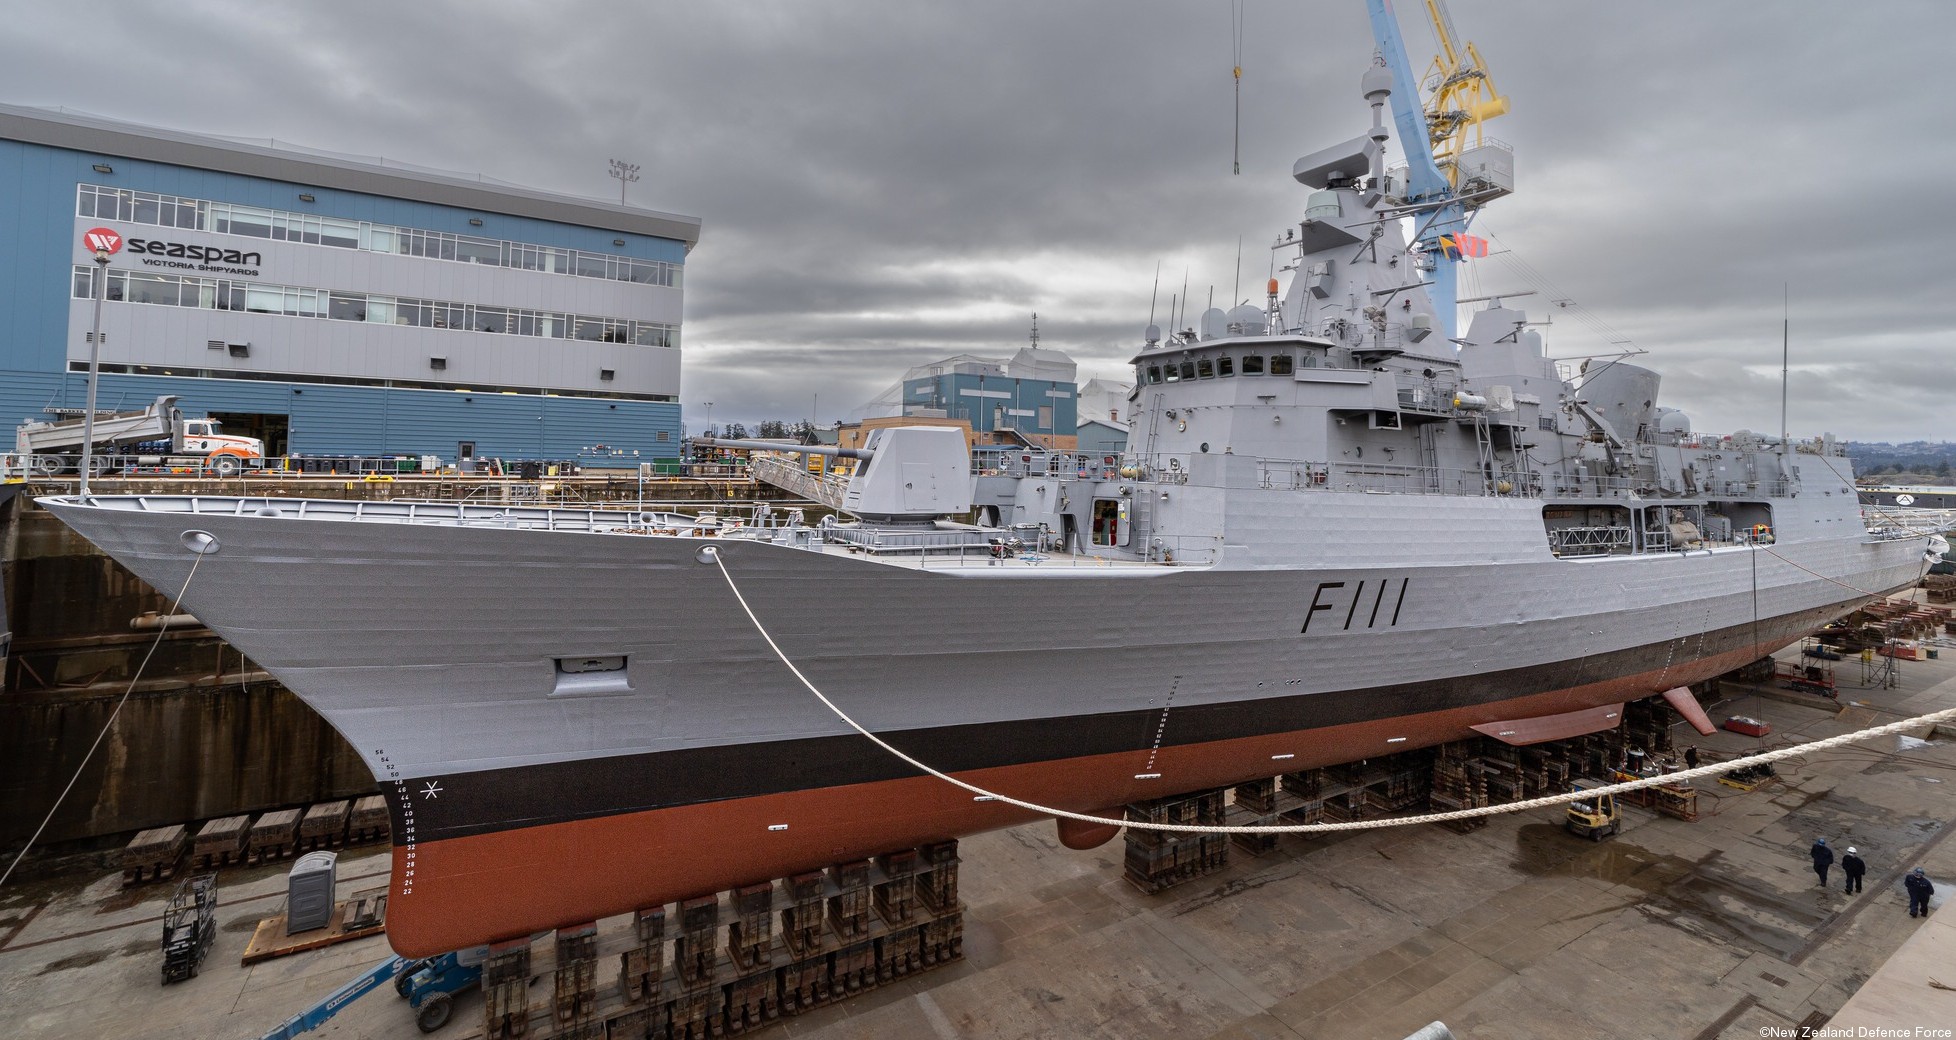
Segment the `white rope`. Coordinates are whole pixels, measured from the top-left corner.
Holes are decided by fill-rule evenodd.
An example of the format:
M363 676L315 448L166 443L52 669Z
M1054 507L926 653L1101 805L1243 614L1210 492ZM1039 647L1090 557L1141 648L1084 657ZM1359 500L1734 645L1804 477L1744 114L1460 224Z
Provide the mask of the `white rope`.
M717 565L743 611L780 661L833 714L852 729L898 759L931 776L974 794L980 800L1000 802L1036 813L1089 824L1157 831L1217 834L1291 834L1352 831L1453 821L1513 813L1715 776L1752 765L1762 764L1956 719L1956 707L1876 727L1728 761L1637 780L1521 801L1417 816L1314 824L1261 825L1192 825L1155 823L1094 816L1034 803L983 788L943 772L901 751L859 724L818 689L784 653L746 602L716 547L704 547L700 552Z
M93 755L116 721L169 627L167 618L176 614L204 555L197 554L183 585L158 631L157 635L131 678L127 687L73 775L56 799L41 823L0 877L0 887L5 883L43 832L86 768Z

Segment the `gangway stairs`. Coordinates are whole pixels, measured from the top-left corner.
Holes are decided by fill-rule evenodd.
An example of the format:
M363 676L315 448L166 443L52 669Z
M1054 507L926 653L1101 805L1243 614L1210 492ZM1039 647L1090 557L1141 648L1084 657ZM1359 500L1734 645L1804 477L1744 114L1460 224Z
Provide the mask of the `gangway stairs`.
M847 477L833 473L816 474L808 471L799 453L788 447L783 454L756 453L749 459L749 470L754 478L780 488L801 499L817 503L837 512L843 511L843 501L847 486Z

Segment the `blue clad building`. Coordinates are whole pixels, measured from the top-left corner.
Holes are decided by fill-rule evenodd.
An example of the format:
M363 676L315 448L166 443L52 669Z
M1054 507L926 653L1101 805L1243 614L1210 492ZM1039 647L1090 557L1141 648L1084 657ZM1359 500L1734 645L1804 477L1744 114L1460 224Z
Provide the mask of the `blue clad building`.
M83 408L96 294L101 294L100 409L129 411L171 393L186 414L220 417L227 432L261 437L269 454L486 456L562 459L598 455L644 462L680 454L680 333L685 259L700 235L699 219L437 173L224 140L52 111L0 105L0 417L10 425Z
M963 355L911 369L894 389L900 397L894 402L885 399L871 405L869 411L913 417L954 419L966 422L981 443L1024 443L1068 451L1074 447L1078 417L1075 362L1061 352L1035 347L1022 348L1011 359L994 359Z

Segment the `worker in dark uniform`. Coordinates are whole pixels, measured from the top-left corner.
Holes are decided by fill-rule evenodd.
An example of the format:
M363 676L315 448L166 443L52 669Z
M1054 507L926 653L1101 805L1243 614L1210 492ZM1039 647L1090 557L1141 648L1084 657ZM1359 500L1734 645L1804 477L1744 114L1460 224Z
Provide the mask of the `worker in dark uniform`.
M1835 859L1832 849L1826 845L1825 838L1816 840L1810 851L1814 868L1822 888L1826 886L1828 872Z
M1929 901L1935 887L1925 875L1922 868L1916 867L1906 876L1904 884L1910 899L1909 915L1913 918L1919 916L1927 917L1929 910Z
M1858 850L1850 845L1846 850L1840 862L1845 876L1844 891L1848 894L1854 894L1862 891L1865 863L1858 854Z
M1688 746L1684 754L1684 758L1687 769L1694 769L1698 767L1699 763L1699 757L1698 750L1695 745Z

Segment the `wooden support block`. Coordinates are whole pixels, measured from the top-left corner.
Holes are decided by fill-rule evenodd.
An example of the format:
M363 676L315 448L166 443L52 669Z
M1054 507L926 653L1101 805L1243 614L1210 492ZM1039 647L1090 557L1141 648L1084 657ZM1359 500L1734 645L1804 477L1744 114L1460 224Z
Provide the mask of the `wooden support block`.
M531 959L530 940L526 938L518 938L491 944L484 966L484 986L513 982L521 982L527 985L530 974Z
M830 959L826 956L819 956L811 959L794 962L778 970L778 984L784 1012L788 1014L798 1014L826 1004L832 999L831 970Z
M655 907L638 909L634 915L634 930L636 937L641 944L659 943L664 939L666 918L665 907Z
M664 966L663 961L663 944L655 941L625 950L621 955L620 988L625 1000L631 1003L638 1003L653 999L659 995Z
M921 925L900 930L875 940L879 980L883 982L894 981L922 968Z
M716 927L719 919L719 911L717 895L707 895L681 901L679 907L680 929L686 932L693 932Z
M350 800L316 804L306 811L300 824L298 840L301 851L337 847L344 843L348 819L352 804Z
M193 869L212 870L243 861L251 820L248 814L208 820L198 832L191 849Z
M728 927L728 954L742 971L752 971L769 963L773 934L773 885L757 884L735 890L732 897L732 907L736 916Z
M870 908L870 895L868 889L869 861L858 861L851 863L834 865L828 868L830 883L837 893L829 897L829 920L837 935L846 939L859 937L867 933Z
M779 1016L780 1010L776 974L772 970L734 980L725 987L726 999L723 1024L727 1034L738 1034L763 1025Z
M557 963L562 964L575 961L595 961L597 957L597 927L594 921L557 929L555 935L555 952Z
M958 888L959 863L954 854L947 859L929 860L916 877L916 894L920 902L934 914L945 914L955 909L959 903Z
M681 994L668 1003L669 1036L674 1040L708 1040L721 995L717 990L706 990L701 992Z
M682 901L680 907L681 934L675 939L673 957L680 984L689 991L711 986L716 978L717 964L718 903L716 896L704 896Z
M914 850L905 850L876 857L877 868L885 875L885 879L872 885L873 903L879 915L892 926L907 924L916 912L916 872L919 858Z
M174 876L178 864L190 846L188 828L180 823L166 827L150 829L138 833L123 851L121 858L125 887L150 881L164 880Z
M936 918L923 926L921 939L924 964L929 967L962 957L963 924L961 912Z
M841 992L852 993L875 987L878 983L878 977L874 944L872 940L856 943L839 949L832 956L832 975L834 989Z
M386 908L389 897L389 889L385 886L354 893L344 905L344 927L350 931L360 931L384 926Z
M560 1026L587 1020L595 1010L597 1000L596 977L596 960L559 961L554 970L553 1008L556 1020Z
M390 816L384 797L380 795L362 797L354 802L348 822L348 844L359 844L386 841L391 832Z
M297 850L298 828L304 810L297 808L273 810L262 815L250 829L246 845L246 863L254 865L267 861L288 858Z
M653 1008L636 1009L614 1017L607 1023L610 1040L662 1040L669 1035L670 1020L664 1004Z
M492 983L485 983L485 1033L488 1040L501 1040L523 1036L527 1033L530 1014L527 1000L528 978L518 978ZM525 948L527 962L527 944Z

